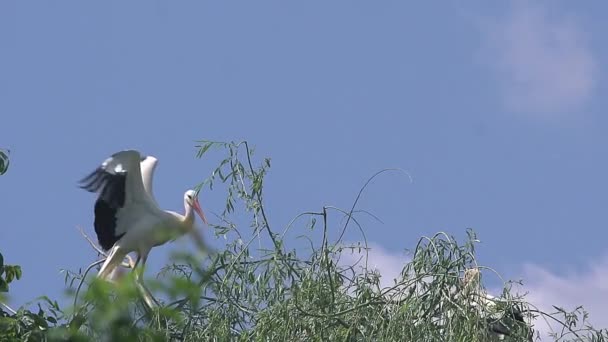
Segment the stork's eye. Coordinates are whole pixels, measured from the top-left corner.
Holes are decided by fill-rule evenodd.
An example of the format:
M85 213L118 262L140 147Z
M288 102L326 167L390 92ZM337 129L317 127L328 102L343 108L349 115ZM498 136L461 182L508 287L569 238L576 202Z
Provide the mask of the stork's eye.
M188 193L187 198L190 200L192 200L192 196L189 194Z

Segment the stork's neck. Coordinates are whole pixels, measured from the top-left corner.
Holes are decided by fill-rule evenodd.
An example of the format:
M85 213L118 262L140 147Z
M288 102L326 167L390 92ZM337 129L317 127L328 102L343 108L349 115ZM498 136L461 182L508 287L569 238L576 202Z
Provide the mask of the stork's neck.
M185 209L185 213L182 222L183 223L185 227L190 227L193 225L194 221L194 210L191 205L185 202L184 205Z

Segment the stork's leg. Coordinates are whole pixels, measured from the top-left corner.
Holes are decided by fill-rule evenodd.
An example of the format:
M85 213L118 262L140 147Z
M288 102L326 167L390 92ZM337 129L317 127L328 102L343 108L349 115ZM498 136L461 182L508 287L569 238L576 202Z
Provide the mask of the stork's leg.
M141 260L142 266L141 264L142 270L141 272L143 277L146 262L148 257L149 251L146 252L142 253Z
M148 255L149 251L148 251L138 253L138 257L136 262L134 268L136 279L136 283L140 286L140 290L143 297L144 301L149 308L158 307L159 305L158 301L154 298L150 291L148 290L143 281L144 270ZM137 270L136 266L139 262L141 260L141 270Z
M141 250L137 252L137 258L133 266L133 271L137 272L136 275L140 275L143 276L144 269L147 258L149 252L143 251L142 252ZM137 266L141 263L141 271L137 271Z
M111 250L107 257L98 274L98 278L107 279L110 274L116 266L120 265L126 254L123 249L119 246L114 246Z
M138 251L137 256L137 258L133 266L132 267L133 270L135 270L141 259L141 255Z
M111 282L115 283L119 280L122 275L122 271L120 270L120 266L117 266L111 271L106 279L107 280Z

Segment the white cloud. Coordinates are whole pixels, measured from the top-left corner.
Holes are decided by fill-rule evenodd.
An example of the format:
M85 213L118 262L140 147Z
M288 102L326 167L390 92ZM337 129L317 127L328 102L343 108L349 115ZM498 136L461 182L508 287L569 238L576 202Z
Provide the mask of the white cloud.
M521 293L527 293L525 299L540 310L549 313L554 313L553 304L570 312L581 304L589 314L589 322L596 328L608 328L608 307L605 300L608 296L608 255L592 262L583 270L564 272L561 276L538 265L528 263L523 266L522 277L525 286L514 289ZM369 243L368 262L368 267L376 269L381 275L380 287L388 287L394 285L393 279L400 278L400 273L405 264L411 260L404 252L392 252L375 243ZM364 266L364 259L359 259L365 256L365 251L351 253L350 250L344 250L341 255L340 264L345 265L351 265L358 261L359 266ZM552 329L556 329L557 325L548 326L546 320L538 319L534 322L535 329L541 332L542 339L547 341L547 333ZM489 289L490 294L499 295L503 289Z
M410 259L405 254L405 252L399 253L391 252L376 243L368 243L369 249L367 253L367 265L370 270L375 269L381 275L380 282L381 288L394 286L394 279L399 279L402 269ZM357 267L363 267L365 264L365 258L366 254L364 248L359 251L355 248L351 253L351 249L346 249L341 252L340 264L345 265L353 265L358 262ZM348 243L344 244L355 246L357 243Z
M596 61L587 43L585 34L572 18L561 15L549 15L548 11L531 2L516 2L506 16L500 20L484 23L481 27L485 40L484 56L488 64L498 72L506 105L512 110L553 115L578 108L585 104L591 96L596 82Z
M524 285L522 290L530 293L525 297L527 301L533 304L543 311L550 313L555 312L554 305L570 311L581 305L589 314L589 322L596 328L608 328L608 307L605 301L608 296L608 257L604 257L589 264L584 270L572 271L559 275L549 271L537 265L525 264L523 275ZM545 332L550 329L544 320L538 319L535 324L538 330Z

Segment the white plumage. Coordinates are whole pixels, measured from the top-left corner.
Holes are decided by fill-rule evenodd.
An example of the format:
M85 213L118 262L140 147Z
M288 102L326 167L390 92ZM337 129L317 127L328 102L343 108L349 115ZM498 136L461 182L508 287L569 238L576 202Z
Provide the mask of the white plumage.
M81 181L81 187L91 192L98 192L99 196L95 204L95 230L100 244L104 250L111 250L98 275L105 279L129 252L136 252L138 256L135 266L141 261L143 267L152 248L163 244L189 232L201 249L206 249L202 238L194 227L194 211L207 223L194 190L188 190L184 195L185 214L181 215L177 213L160 209L153 195L153 176L158 160L152 156L142 157L136 150L126 150L114 154L103 162L102 165Z
M504 301L487 293L481 288L480 279L481 275L478 268L472 268L466 270L462 279L463 289L463 293L466 297L471 308L477 310L485 316L485 313L494 311L497 303ZM526 324L523 314L516 306L509 310L504 317L497 315L490 315L486 317L489 324L490 331L501 341L505 339L505 336L510 336L512 332L511 329L513 324ZM528 338L530 342L533 338L533 334L529 331ZM512 324L506 324L508 320Z

